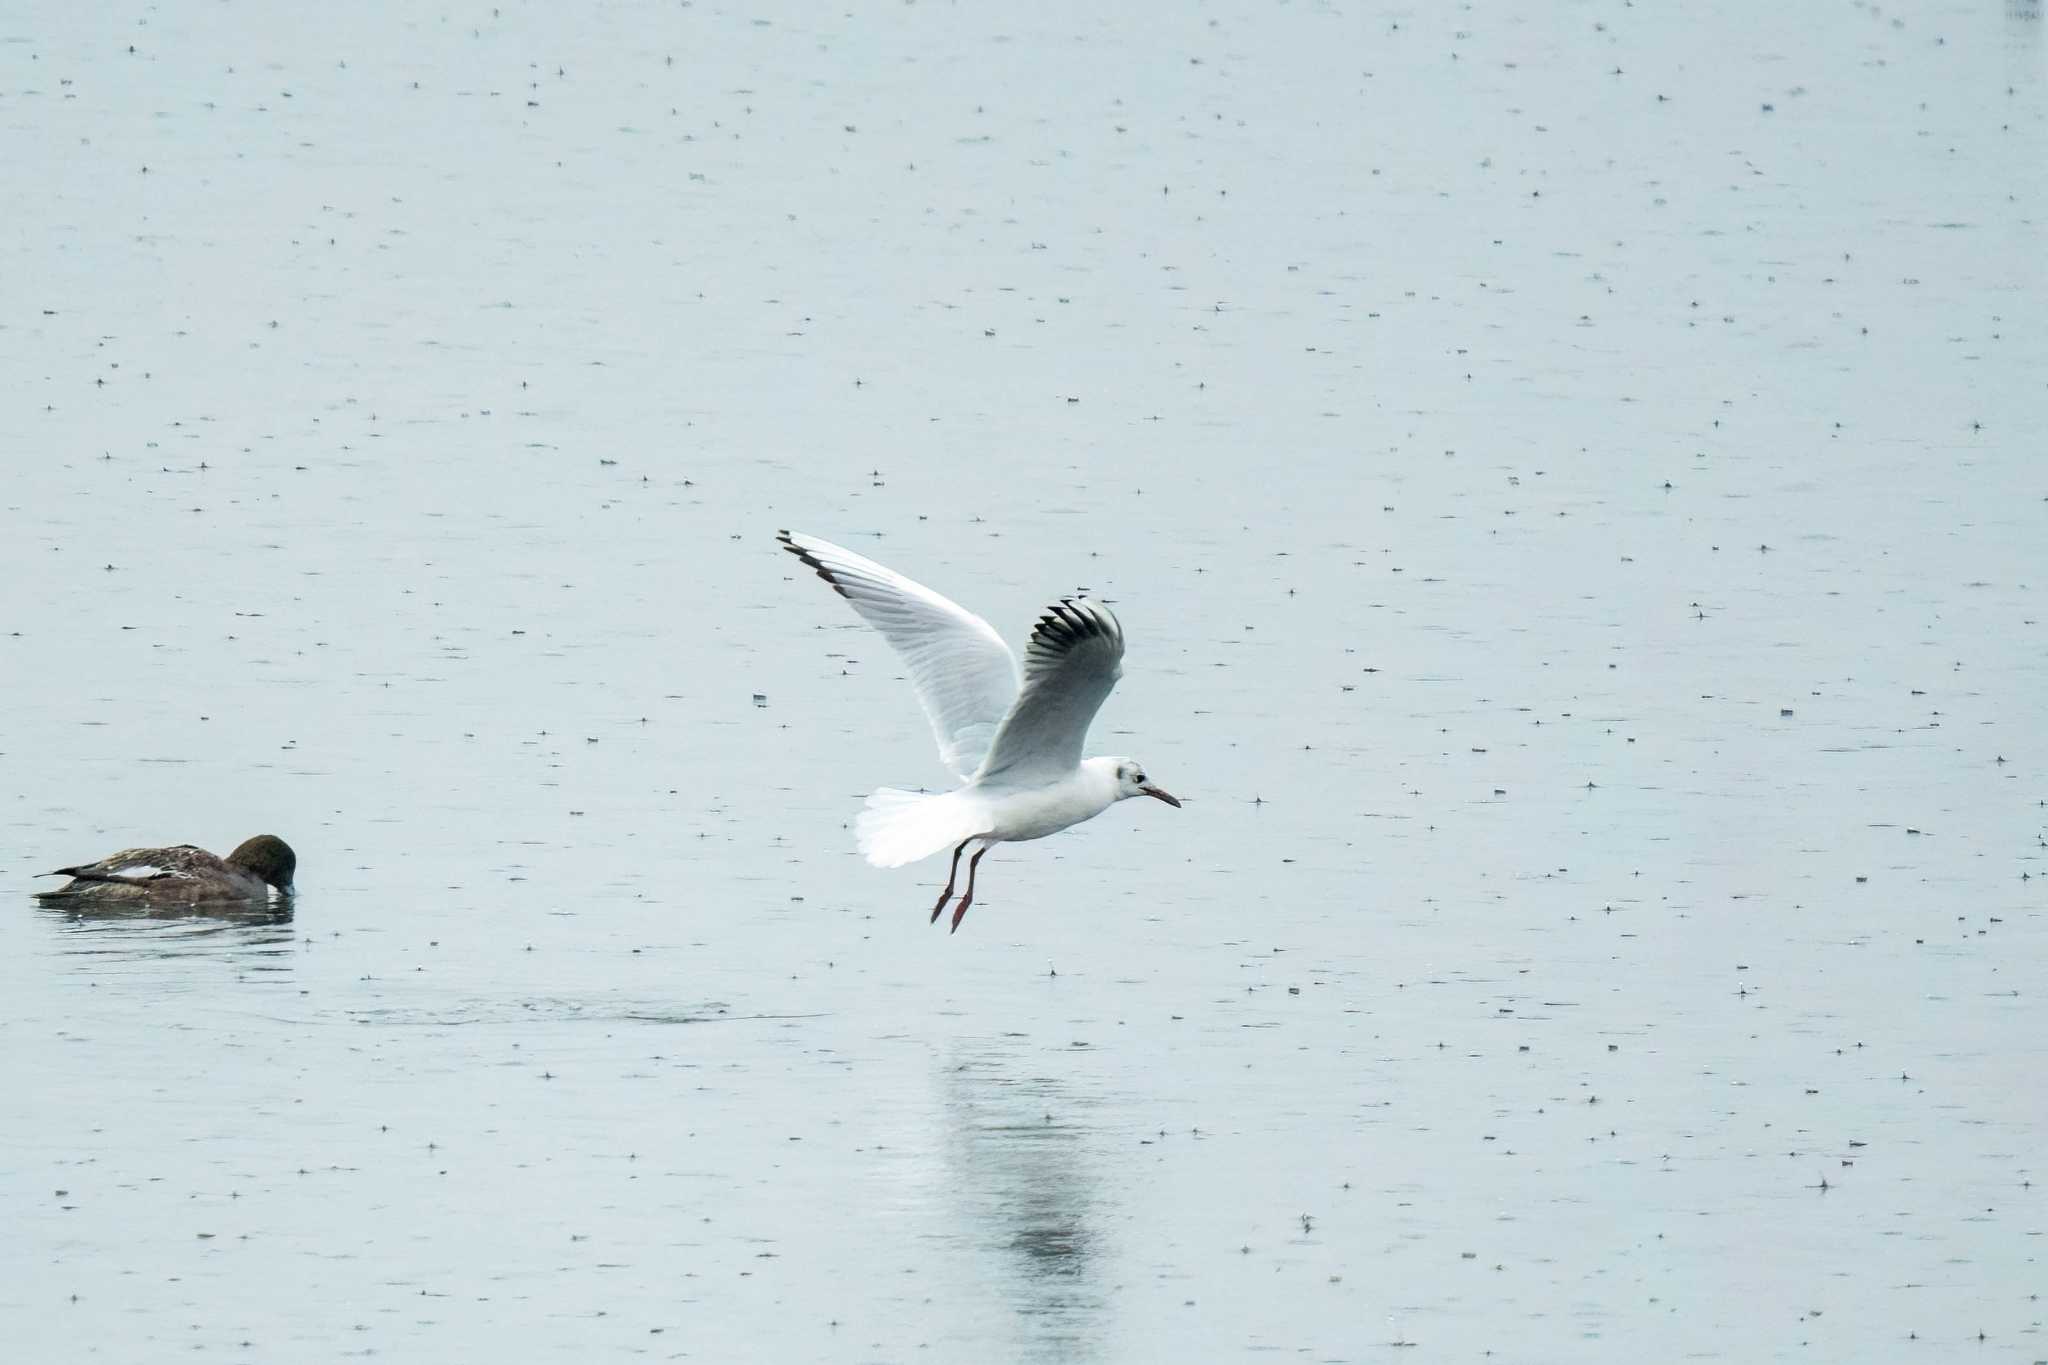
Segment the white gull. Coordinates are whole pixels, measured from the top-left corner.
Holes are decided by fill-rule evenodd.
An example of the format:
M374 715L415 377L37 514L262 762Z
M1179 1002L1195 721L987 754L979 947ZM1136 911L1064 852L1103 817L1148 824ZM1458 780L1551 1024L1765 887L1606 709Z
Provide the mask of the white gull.
M1088 726L1121 674L1124 634L1109 609L1085 598L1063 599L1040 616L1027 646L1021 675L1013 653L986 621L930 589L858 554L814 537L782 531L778 541L835 589L901 656L936 736L942 760L964 784L952 792L922 794L882 787L869 797L856 826L860 851L876 867L897 867L953 847L950 877L930 917L934 924L953 895L960 857L970 844L981 843L969 862L969 881L955 908L951 929L956 930L973 900L977 865L994 844L1037 839L1092 818L1120 800L1144 794L1178 807L1180 800L1150 782L1141 764L1126 757L1081 757Z

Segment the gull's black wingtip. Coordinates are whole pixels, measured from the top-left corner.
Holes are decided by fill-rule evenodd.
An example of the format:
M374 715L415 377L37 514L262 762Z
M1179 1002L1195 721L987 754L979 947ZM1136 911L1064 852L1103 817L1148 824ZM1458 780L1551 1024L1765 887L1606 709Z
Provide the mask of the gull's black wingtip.
M797 556L801 562L811 569L838 594L851 600L845 587L829 567L804 547L796 543L792 533L786 529L778 532L777 539L784 549Z
M1047 608L1039 619L1033 633L1034 644L1043 640L1046 647L1065 650L1093 636L1121 643L1121 627L1112 613L1100 603L1085 597L1067 597Z

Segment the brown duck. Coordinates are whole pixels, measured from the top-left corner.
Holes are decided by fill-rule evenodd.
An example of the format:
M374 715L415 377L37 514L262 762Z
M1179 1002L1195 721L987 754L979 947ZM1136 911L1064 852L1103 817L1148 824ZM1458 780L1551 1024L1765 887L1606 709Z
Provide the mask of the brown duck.
M296 858L291 848L277 836L263 835L246 840L224 858L192 845L126 849L92 863L63 868L43 875L65 875L74 879L59 888L37 893L37 900L47 905L93 905L180 906L219 902L268 902L273 887L283 897L292 895Z

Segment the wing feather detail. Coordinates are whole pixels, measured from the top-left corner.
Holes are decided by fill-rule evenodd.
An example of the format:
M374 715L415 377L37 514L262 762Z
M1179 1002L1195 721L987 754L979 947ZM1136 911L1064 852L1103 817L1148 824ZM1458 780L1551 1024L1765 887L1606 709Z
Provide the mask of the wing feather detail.
M880 632L902 659L934 733L943 762L963 781L980 767L997 730L1019 693L1017 664L1009 648L986 621L942 595L866 557L814 537L782 531L777 540L836 590L868 624Z
M994 738L978 779L1025 783L1064 777L1080 763L1089 725L1121 675L1125 641L1120 624L1107 607L1085 598L1063 599L1040 617L1026 650L1022 689Z

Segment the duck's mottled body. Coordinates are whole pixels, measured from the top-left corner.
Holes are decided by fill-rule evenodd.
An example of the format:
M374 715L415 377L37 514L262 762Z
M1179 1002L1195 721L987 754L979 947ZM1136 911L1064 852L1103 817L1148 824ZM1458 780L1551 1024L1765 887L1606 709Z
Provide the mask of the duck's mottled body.
M296 858L289 846L275 836L265 835L246 840L224 859L194 845L126 849L91 863L59 869L46 875L65 875L74 879L59 888L37 893L38 900L47 905L78 905L188 906L216 902L268 902L273 887L282 896L292 895Z

